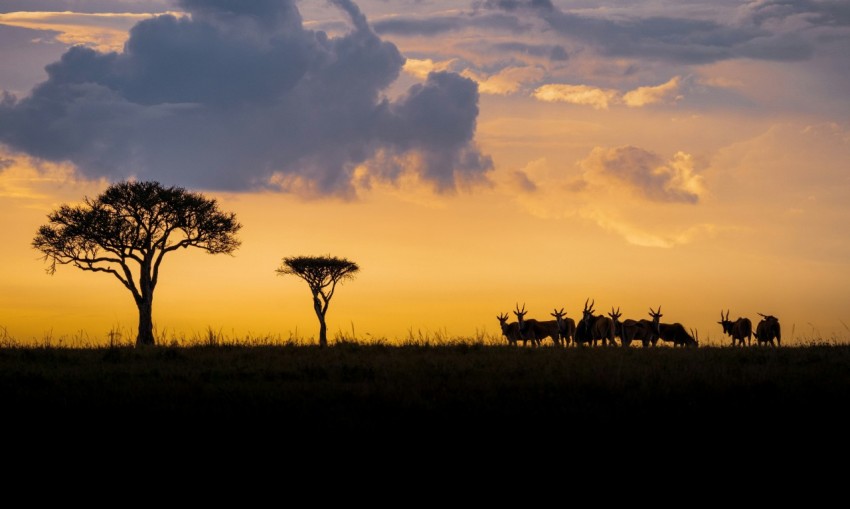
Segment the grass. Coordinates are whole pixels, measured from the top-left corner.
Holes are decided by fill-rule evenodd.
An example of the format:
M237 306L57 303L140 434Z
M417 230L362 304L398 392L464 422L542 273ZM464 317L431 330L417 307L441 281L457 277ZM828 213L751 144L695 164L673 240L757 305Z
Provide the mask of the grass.
M338 336L328 349L295 341L263 343L270 338L226 338L212 327L188 345L174 344L138 349L118 341L106 347L69 348L50 344L28 347L5 344L0 350L0 400L6 413L23 422L132 422L136 425L172 423L220 429L247 424L279 431L371 434L381 431L420 433L429 430L453 430L458 433L488 433L503 430L598 430L680 434L739 428L744 433L806 418L807 425L840 422L850 395L850 346L822 343L790 348L751 347L653 348L526 348L495 344L484 335L467 342L441 335L413 335L400 344L354 342Z
M844 337L796 336L789 347L730 347L725 337L721 343L706 340L696 350L666 346L651 348L554 348L550 342L539 348L509 346L501 336L478 332L471 337L453 337L444 330L428 331L410 329L404 339L357 337L353 323L350 331L338 330L327 349L293 331L286 335L237 335L212 327L190 336L158 331L156 347L135 348L135 330L112 327L103 341L81 331L66 337L46 333L39 341L20 343L0 325L0 401L6 417L1 429L9 436L50 423L67 433L69 426L80 434L109 427L159 433L225 433L246 438L271 434L373 438L402 435L408 440L421 435L493 437L525 435L536 440L554 436L585 441L600 434L654 437L719 436L729 440L772 434L820 437L844 420L844 410L850 401L850 345Z

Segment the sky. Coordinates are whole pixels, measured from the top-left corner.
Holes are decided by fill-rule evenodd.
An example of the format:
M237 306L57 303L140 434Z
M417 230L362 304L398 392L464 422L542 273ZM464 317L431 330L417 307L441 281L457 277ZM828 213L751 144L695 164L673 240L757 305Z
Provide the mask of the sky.
M154 333L165 340L203 338L212 331L228 338L317 339L318 323L305 281L275 273L285 256L331 255L357 262L361 272L338 287L327 313L329 337L381 340L500 337L498 315L524 305L530 318L549 319L556 308L577 321L588 299L600 314L619 308L622 318L644 319L660 305L663 322L682 322L704 344L731 344L718 322L722 311L758 322L760 313L779 317L785 345L850 338L850 3L843 0L473 1L425 0L255 0L0 0L0 337L22 343L103 343L114 330L132 342L139 317L131 295L113 276L62 266L52 276L31 241L52 210L99 194L111 183L129 179L154 181L203 193L239 219L241 247L231 256L184 250L165 257L154 299Z

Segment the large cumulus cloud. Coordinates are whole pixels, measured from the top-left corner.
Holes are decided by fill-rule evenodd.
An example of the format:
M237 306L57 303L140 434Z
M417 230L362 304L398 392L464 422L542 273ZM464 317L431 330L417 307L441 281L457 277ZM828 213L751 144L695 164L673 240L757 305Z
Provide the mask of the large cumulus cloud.
M348 0L334 1L353 26L345 36L329 37L325 32L306 30L294 1L181 0L187 16L163 15L135 24L122 52L103 53L80 46L72 48L46 69L49 77L21 99L7 93L0 104L0 143L48 160L70 160L88 177L153 179L175 184L214 189L239 190L270 187L305 190L319 194L352 195L355 168L371 177L392 180L411 170L441 190L453 190L458 183L479 179L493 167L490 159L478 151L474 138L479 105L476 83L453 73L434 73L393 102L382 94L398 76L405 60L396 47L376 35L356 5Z

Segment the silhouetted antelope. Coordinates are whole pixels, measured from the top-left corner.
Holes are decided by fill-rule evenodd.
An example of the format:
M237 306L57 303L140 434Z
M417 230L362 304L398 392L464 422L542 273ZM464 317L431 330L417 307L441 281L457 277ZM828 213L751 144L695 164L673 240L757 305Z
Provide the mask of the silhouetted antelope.
M640 319L640 320L627 319L622 322L620 326L621 330L620 337L623 346L630 346L631 342L639 339L644 347L655 346L660 336L659 327L660 319L662 315L660 305L658 311L654 311L651 307L649 313L653 320Z
M727 310L725 317L721 309L721 319L718 323L722 325L724 333L730 335L732 339L732 346L735 346L737 341L740 346L744 346L744 340L746 337L746 343L749 347L751 343L752 331L752 324L749 318L744 317L740 317L734 322L729 319L729 310Z
M519 324L516 322L507 323L508 317L507 313L501 313L497 318L499 321L502 334L506 339L510 345L517 346L518 341L522 340L519 329ZM523 339L523 347L527 342Z
M659 332L659 336L661 340L673 343L673 347L677 346L698 347L698 341L692 334L685 330L684 326L680 323L676 322L671 324L665 323L658 323Z
M614 326L613 321L610 317L601 315L593 315L593 307L595 300L588 305L588 299L585 304L583 312L583 317L577 325L576 330L575 341L581 345L590 342L595 346L597 342L601 340L603 346L612 345L616 345L614 338Z
M622 344L625 346L626 344L623 340L623 324L618 320L622 316L618 307L616 311L615 311L612 305L612 310L608 315L611 319L613 323L614 336L620 338Z
M773 346L781 346L781 328L777 317L770 315L765 315L761 313L757 313L763 318L757 325L754 335L759 345L763 343L769 343ZM776 339L776 344L774 344L774 339Z
M551 320L541 321L534 319L525 319L524 317L527 313L524 303L522 310L518 304L514 313L518 319L520 334L523 340L531 340L533 346L539 346L542 340L548 337L552 338L555 345L559 347L559 328L556 320Z
M696 343L696 345L694 346L698 346L699 342L698 333L698 331L694 329L690 329L690 333L691 335L694 339Z
M562 307L561 310L554 309L554 312L550 314L555 317L558 327L560 337L563 341L565 347L570 345L570 343L574 340L576 328L576 323L571 317L565 317L566 313Z

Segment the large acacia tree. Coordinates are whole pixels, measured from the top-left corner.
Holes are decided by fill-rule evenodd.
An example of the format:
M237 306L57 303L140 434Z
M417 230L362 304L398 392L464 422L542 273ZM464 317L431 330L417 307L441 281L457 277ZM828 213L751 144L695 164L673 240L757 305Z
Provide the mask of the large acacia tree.
M40 227L32 243L33 247L44 254L48 274L55 274L57 265L71 265L82 270L112 274L131 292L139 311L137 345L155 345L152 316L153 297L162 261L166 254L184 248L195 247L212 254L231 254L241 245L235 235L241 228L234 214L220 211L216 201L178 187L165 187L157 182L124 181L111 185L96 199L86 197L82 205L62 205L48 215L49 223Z
M320 347L327 347L327 327L325 318L329 304L338 283L346 279L352 279L359 270L359 266L355 263L346 259L328 256L301 256L284 258L281 265L276 271L280 275L296 275L307 282L312 293L314 310L318 318L320 326L319 343Z

